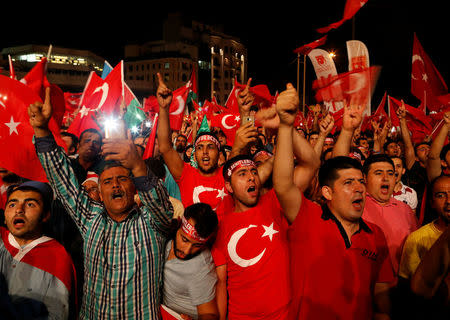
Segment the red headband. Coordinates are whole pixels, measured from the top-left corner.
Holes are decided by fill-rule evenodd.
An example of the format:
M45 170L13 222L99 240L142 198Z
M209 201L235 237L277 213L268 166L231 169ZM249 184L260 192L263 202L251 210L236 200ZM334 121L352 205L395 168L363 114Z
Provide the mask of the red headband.
M201 136L200 136L195 143L195 147L197 146L199 142L206 141L210 141L214 143L217 147L219 150L220 148L220 144L218 140L213 136L211 135L206 134Z
M227 173L228 178L231 177L232 173L236 170L242 167L248 166L256 168L257 167L253 160L247 159L243 159L235 162L228 168Z
M181 221L181 227L182 231L188 235L191 238L196 241L198 241L204 243L208 241L209 237L207 238L203 238L200 236L198 234L194 226L190 224L184 216L182 216Z

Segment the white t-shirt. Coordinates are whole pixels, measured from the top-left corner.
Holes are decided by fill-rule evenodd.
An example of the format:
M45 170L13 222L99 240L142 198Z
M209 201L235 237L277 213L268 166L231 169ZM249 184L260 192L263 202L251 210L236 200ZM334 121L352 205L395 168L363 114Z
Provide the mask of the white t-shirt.
M394 192L393 197L407 204L411 207L412 210L415 210L417 208L418 200L416 191L410 187L406 186L407 185L402 184L402 189L398 192Z
M175 311L179 313L188 315L194 319L197 319L197 306L208 302L214 299L215 295L215 286L217 279L214 263L209 249L204 249L201 253L189 260L182 260L175 258L167 261L172 244L172 239L167 243L166 250L166 260L164 270L163 304Z

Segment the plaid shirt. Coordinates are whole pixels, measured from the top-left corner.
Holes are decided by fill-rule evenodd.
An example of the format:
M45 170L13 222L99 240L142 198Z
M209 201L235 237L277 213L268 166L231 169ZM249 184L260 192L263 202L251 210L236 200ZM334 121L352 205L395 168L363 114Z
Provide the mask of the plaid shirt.
M161 182L149 171L148 176L133 178L143 206L133 208L125 220L118 222L111 219L102 204L91 200L79 185L71 167L69 158L56 143L53 136L34 139L36 151L52 187L79 229L84 240L83 248L84 256L84 294L79 319L159 319L159 310L165 247L168 236L173 209L166 190Z

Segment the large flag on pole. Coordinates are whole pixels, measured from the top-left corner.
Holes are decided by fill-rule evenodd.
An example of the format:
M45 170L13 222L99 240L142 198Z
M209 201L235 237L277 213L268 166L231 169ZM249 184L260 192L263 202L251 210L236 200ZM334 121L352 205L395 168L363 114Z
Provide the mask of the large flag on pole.
M448 94L448 88L444 80L430 58L424 50L415 33L414 35L412 62L411 77L411 93L421 101L428 109L436 112L440 111L442 105L441 101L436 97L440 96Z
M327 79L331 77L337 76L337 70L335 64L333 60L328 52L322 49L312 49L308 55L311 62L315 71L316 77L318 79ZM324 104L329 111L333 113L339 111L343 106L342 102L338 101L333 101L323 100Z
M303 55L307 55L314 49L326 43L327 35L326 35L322 37L321 38L297 48L294 51L294 53L298 53Z
M0 167L5 168L26 179L35 180L44 182L48 181L37 156L35 148L32 140L34 132L29 122L28 109L29 105L38 102L43 102L40 96L32 89L26 85L20 82L5 76L0 76L0 150ZM52 117L49 123L49 128L52 132L58 145L67 150L67 147L64 142L60 137L59 127L53 117Z
M369 59L369 54L368 50L366 46L363 42L356 40L351 40L346 42L347 48L349 67L348 65L348 70L351 71L359 69L365 69L369 68L370 64ZM363 115L371 115L371 103L370 98L367 103L366 109ZM368 92L368 95L371 96L371 92ZM366 88L370 91L370 86Z
M339 27L345 22L350 19L366 4L368 0L347 0L346 3L344 10L343 18L340 20L325 27L317 29L317 32L322 33L326 33L333 29L337 29Z

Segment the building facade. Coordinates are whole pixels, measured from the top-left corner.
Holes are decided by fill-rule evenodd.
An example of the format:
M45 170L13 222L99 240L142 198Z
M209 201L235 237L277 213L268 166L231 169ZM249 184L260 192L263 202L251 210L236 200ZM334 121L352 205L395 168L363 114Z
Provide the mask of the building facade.
M50 52L50 57L48 58L47 71L47 77L50 83L58 85L63 91L76 92L80 92L83 90L91 70L101 74L104 64L105 59L96 55L90 51L73 49L58 47L52 47L49 51L49 46L35 45L25 45L23 46L11 47L2 49L0 64L2 68L1 74L9 75L9 67L8 56L11 57L16 77L19 79L23 78L40 60Z
M247 49L237 38L225 34L218 28L185 18L181 13L170 14L164 23L162 40L145 43L141 45L125 45L125 78L130 87L138 95L155 94L158 85L156 75L159 71L170 88L175 89L184 85L190 78L192 71L195 71L199 92L198 99L200 103L206 99L211 100L213 95L220 104L225 104L227 97L233 86L235 79L244 84L247 72Z

